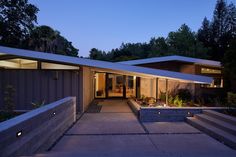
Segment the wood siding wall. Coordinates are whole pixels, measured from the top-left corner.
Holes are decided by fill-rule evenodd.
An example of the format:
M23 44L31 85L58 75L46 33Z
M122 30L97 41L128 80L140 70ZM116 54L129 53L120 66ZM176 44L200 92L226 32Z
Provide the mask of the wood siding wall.
M75 96L77 100L77 111L79 111L78 103L79 95L79 85L80 75L79 71L59 70L22 70L16 69L18 70L1 69L0 72L0 109L4 108L3 107L4 99L4 93L6 85L11 85L16 89L14 101L17 110L28 110L33 108L32 102L40 102L45 101L45 105L52 102L63 98L69 96Z

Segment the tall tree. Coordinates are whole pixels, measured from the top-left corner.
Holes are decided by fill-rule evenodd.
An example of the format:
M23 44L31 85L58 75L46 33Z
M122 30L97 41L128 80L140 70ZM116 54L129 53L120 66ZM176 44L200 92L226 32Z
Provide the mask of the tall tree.
M236 38L230 41L229 47L226 52L224 56L223 62L224 70L225 82L226 88L229 92L230 91L236 92Z
M163 37L159 37L157 38L151 38L150 42L149 43L149 44L151 51L149 55L149 57L162 56L170 54L168 52L168 50L169 48L165 38Z
M104 60L105 58L105 52L99 50L95 48L92 48L90 51L89 58L91 59Z
M78 50L73 46L71 42L70 42L62 36L61 36L59 31L55 31L55 30L48 26L37 26L39 27L35 27L30 33L30 35L25 41L26 45L25 43L26 48L27 48L38 51L47 52L65 55L73 56L77 56L78 54Z
M198 32L198 38L208 49L208 53L211 58L211 59L216 60L222 61L222 59L229 46L230 41L236 36L236 9L235 5L231 2L228 6L225 0L218 0L216 4L215 9L213 14L213 18L211 22L206 19L207 18L204 19L201 27Z
M28 0L1 0L0 3L0 44L2 45L14 47L19 47L23 39L25 39L28 35L30 31L34 26L35 23L37 23L37 17L36 15L39 10L37 7L29 3L28 4Z
M180 55L193 57L206 58L206 53L207 49L204 48L202 44L198 41L194 32L192 32L190 28L185 24L184 24L175 32L170 32L167 38L167 42L169 46L169 51L170 51L175 54Z
M198 40L202 42L205 47L211 47L212 44L211 43L212 38L211 40L212 33L211 30L211 24L209 20L205 17L202 23L202 25L200 29L198 31L198 35L197 33Z

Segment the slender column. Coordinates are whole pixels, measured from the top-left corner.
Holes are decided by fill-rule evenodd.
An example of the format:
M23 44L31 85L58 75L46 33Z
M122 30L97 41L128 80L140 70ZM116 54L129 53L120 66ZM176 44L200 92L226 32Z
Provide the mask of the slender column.
M168 79L166 79L166 105L168 105Z
M156 78L156 99L158 99L158 78Z

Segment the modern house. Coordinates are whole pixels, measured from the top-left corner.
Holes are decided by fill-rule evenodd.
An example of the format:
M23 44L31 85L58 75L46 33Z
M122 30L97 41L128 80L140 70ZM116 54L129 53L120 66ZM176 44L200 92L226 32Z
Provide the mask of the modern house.
M33 51L0 46L0 108L2 108L4 103L4 93L6 85L10 85L15 89L14 100L16 105L16 109L21 110L32 109L32 102L42 102L49 103L67 96L76 96L77 100L77 111L81 112L85 111L92 100L96 98L128 98L132 96L138 97L142 95L158 98L158 93L160 90L165 91L169 91L170 83L173 82L181 83L184 87L189 86L193 87L202 86L212 86L213 77L198 75L196 74L204 74L204 71L207 71L208 65L205 70L200 68L200 73L195 72L188 74L184 71L192 71L191 67L181 66L181 71L169 69L169 65L165 62L154 63L158 66L167 67L162 70L157 68L155 69L149 66L150 62L140 62L134 65L145 65L145 67L139 66L129 65L128 62L116 63L73 57ZM199 66L185 58L189 66ZM208 61L214 65L213 67L218 66L218 62ZM163 86L160 81L165 81ZM177 67L178 63L172 67ZM213 72L218 73L218 71Z
M192 93L192 94L195 98L202 97L207 97L209 98L218 96L222 94L223 94L223 76L222 71L223 67L222 67L220 62L216 61L187 57L179 56L174 55L174 56L157 57L127 61L119 62L120 63L128 65L133 65L137 66L150 68L155 69L159 69L178 72L182 73L198 75L206 76L214 78L211 84L183 84L183 83L171 80L169 82L169 92L177 88L188 88ZM165 86L165 80L159 78L158 83L159 87L158 91L159 93L162 89L163 91L163 86Z

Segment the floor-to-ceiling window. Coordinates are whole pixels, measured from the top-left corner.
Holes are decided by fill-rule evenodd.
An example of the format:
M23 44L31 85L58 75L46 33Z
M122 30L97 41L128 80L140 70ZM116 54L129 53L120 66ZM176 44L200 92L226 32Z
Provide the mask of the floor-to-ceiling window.
M124 77L123 75L115 74L108 74L107 85L108 98L109 97L123 97L123 96L124 92L123 94L124 81Z
M106 96L106 73L96 73L95 76L95 97L98 98L105 98Z
M107 73L100 72L96 72L94 77L95 79L95 98L112 98L117 97L128 98L133 96L136 97L136 76L127 76L119 74Z
M126 97L129 98L127 97L132 97L132 96L136 97L136 76L126 76Z

